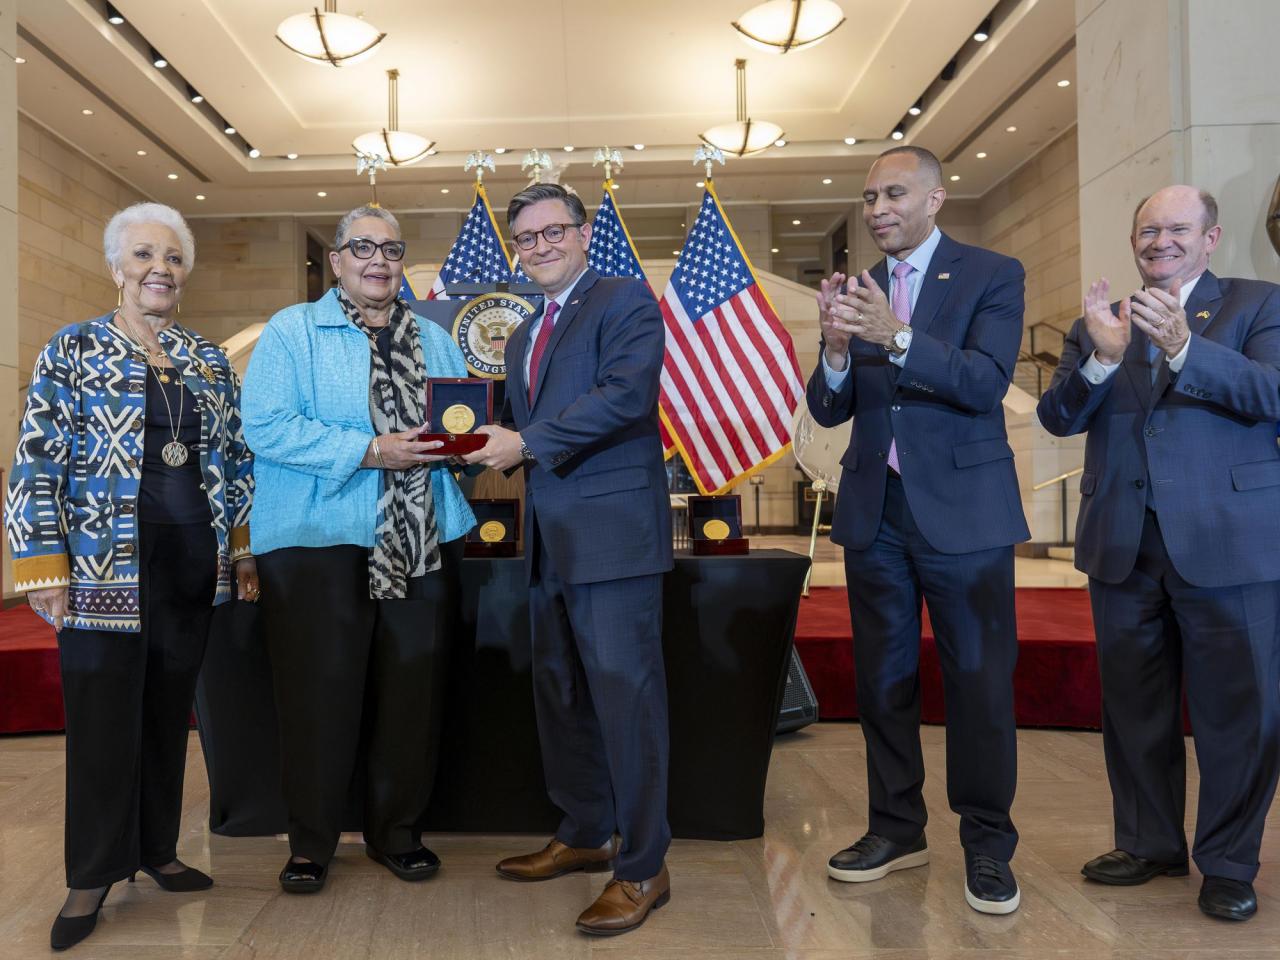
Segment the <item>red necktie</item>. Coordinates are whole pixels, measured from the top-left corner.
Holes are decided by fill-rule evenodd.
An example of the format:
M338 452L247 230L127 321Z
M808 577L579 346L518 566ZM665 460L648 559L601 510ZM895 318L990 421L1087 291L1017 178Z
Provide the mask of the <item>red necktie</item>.
M533 401L540 363L548 344L560 306L555 300L547 302L543 319L534 344L530 360L529 375L529 401L531 406Z

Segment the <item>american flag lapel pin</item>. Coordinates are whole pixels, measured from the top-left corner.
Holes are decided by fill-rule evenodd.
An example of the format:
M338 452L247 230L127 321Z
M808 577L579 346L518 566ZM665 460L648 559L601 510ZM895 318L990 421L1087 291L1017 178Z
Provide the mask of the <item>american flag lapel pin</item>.
M1207 310L1203 310L1196 314L1196 319L1208 319L1210 316L1210 312Z
M951 276L949 272L938 273L937 280L949 280Z

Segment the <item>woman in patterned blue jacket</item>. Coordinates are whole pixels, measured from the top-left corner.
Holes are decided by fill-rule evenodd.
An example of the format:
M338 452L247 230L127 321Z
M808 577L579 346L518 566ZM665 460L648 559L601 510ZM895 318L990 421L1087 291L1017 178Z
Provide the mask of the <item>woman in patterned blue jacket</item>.
M16 583L34 610L57 629L66 717L67 780L65 854L69 895L50 932L53 949L65 949L90 935L111 884L142 871L168 892L204 890L213 880L176 858L189 717L213 608L233 595L255 601L260 587L248 544L253 462L241 436L238 381L222 349L176 323L179 301L195 258L191 231L176 209L144 202L118 212L105 227L104 252L119 293L116 311L61 329L43 349L32 376L8 491L6 522Z

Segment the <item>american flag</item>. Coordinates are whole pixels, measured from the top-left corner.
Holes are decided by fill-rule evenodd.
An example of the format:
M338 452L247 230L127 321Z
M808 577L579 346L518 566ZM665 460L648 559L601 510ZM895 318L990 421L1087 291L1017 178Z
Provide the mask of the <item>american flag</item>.
M427 299L447 299L444 285L455 283L489 283L508 282L511 278L511 265L483 185L477 183L474 203L467 216L460 232L444 262Z
M792 415L804 391L792 341L760 285L709 181L700 210L660 302L666 326L667 347L662 378L662 412L695 483L703 494L718 494L782 456L790 446Z
M632 277L649 284L630 236L621 217L610 183L605 182L602 202L596 213L592 226L592 235L588 251L588 265L602 276ZM676 450L665 423L659 423L665 456L669 458Z

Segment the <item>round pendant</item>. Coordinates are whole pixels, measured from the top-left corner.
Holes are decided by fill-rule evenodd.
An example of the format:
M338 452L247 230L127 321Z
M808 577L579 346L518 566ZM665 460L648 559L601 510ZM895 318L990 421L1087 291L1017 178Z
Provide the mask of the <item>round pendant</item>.
M162 373L158 375L161 383L167 384L171 382L171 378L168 374Z
M164 446L162 453L162 457L165 463L172 467L179 467L186 463L188 459L188 449L185 445L178 441L174 440Z

